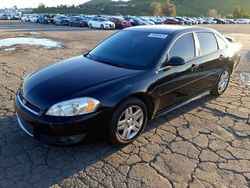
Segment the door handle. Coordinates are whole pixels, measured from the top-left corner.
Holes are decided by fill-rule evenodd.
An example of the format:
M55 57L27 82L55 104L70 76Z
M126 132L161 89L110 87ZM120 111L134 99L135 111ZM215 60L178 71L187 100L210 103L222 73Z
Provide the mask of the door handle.
M192 71L196 70L199 66L199 64L192 64L191 68L191 72Z

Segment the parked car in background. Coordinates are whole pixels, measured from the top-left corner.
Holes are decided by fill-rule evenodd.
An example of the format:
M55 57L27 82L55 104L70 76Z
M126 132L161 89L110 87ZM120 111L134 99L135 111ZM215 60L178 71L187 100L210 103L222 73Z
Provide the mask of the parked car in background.
M38 23L41 23L46 24L50 23L50 21L48 17L50 15L46 14L40 14L38 17Z
M199 24L197 23L199 22L194 19L189 17L184 17L184 19L191 22L191 25ZM187 25L189 25L188 23Z
M71 16L68 18L69 22L69 26L84 27L84 25L83 18L79 16Z
M0 20L8 20L9 18L10 17L6 14L0 14Z
M217 21L213 20L215 19L209 18L204 18L203 20L203 24L217 24Z
M237 24L237 22L235 20L231 19L227 19L225 20L229 22L229 24Z
M54 19L56 16L55 14L48 14L47 16L48 20L51 24L55 24Z
M184 21L180 21L174 18L168 18L162 22L164 23L162 24L175 25L184 25Z
M10 14L8 17L9 20L20 20L20 15L18 14Z
M125 20L130 21L131 25L134 26L148 25L148 24L139 18L137 17L125 17L124 16Z
M113 25L111 22L115 23L115 28L121 29L133 26L151 25L170 24L190 25L199 24L250 24L250 19L242 18L237 18L233 19L225 18L201 17L196 17L178 16L174 18L173 17L155 16L125 16L103 15L94 15L72 14L65 15L43 14L28 14L30 15L24 14L26 15L21 16L21 21L24 22L28 21L42 23L50 23L58 25L65 25L85 27L90 27L89 22L90 20L93 21L93 18L98 18L98 22L96 24L96 28L104 27L104 25L98 23L102 22L99 19L106 19L106 21L110 21L111 26ZM20 19L20 15L10 14L0 14L0 19ZM108 24L107 26L106 30L108 28Z
M203 19L201 18L194 18L196 17L192 18L196 20L198 24L203 24Z
M57 25L69 25L69 21L67 16L63 15L58 15L54 17L54 23Z
M248 19L236 19L236 22L239 24L249 24L250 22L250 20Z
M81 25L84 27L89 27L88 23L90 22L88 21L94 17L88 16L83 16L81 21Z
M217 24L229 24L229 22L223 19L215 18L214 21L216 21Z
M163 19L152 17L148 18L148 19L158 25L163 23Z
M101 30L108 29L115 29L115 24L112 22L105 18L97 17L93 17L95 18L90 19L88 25L89 23L89 26L92 30L92 28L103 29Z
M25 14L21 16L21 21L24 22L29 22L30 20L31 15Z
M175 17L175 19L179 20L179 21L184 23L186 25L192 25L192 21L190 21L182 17Z
M141 17L139 18L143 21L148 25L154 25L156 24L152 21L151 21L148 19L144 17Z
M125 28L130 27L132 26L130 22L121 17L110 17L109 20L110 21L114 23L115 24L115 28L117 29L121 29Z
M33 15L30 17L30 22L35 23L37 23L39 19L39 15L35 15L37 14Z

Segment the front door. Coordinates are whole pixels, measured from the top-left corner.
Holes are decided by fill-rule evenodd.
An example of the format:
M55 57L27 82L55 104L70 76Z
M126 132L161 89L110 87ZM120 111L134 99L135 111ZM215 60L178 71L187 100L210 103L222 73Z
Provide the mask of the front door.
M165 109L183 101L189 98L197 93L201 91L198 82L200 78L199 69L200 65L196 57L198 54L195 46L195 42L194 38L193 33L189 33L183 35L176 40L173 45L170 49L168 53L168 59L171 59L171 57L179 57L183 58L186 62L184 65L172 66L168 69L161 68L158 73L159 79L159 98L158 111Z

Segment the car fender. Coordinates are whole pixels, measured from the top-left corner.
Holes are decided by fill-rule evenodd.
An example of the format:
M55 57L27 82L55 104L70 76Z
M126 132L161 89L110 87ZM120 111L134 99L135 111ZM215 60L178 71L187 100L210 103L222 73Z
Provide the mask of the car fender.
M157 86L158 80L157 74L153 71L140 71L140 72L120 78L96 85L78 92L66 98L78 98L79 96L86 97L91 97L96 99L100 101L102 108L113 108L115 107L128 98L134 96L147 96L152 99L157 98L159 93ZM148 83L152 83L151 85Z

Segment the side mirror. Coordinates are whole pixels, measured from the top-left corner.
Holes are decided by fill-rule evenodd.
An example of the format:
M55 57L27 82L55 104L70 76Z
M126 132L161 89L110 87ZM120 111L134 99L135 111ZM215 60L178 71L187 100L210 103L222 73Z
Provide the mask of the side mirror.
M228 40L228 41L232 43L236 42L235 38L227 36L224 37Z
M171 58L170 59L167 63L167 65L172 66L177 66L184 65L186 63L184 59L180 57L175 56Z

